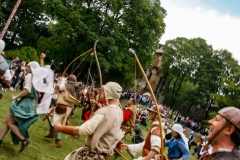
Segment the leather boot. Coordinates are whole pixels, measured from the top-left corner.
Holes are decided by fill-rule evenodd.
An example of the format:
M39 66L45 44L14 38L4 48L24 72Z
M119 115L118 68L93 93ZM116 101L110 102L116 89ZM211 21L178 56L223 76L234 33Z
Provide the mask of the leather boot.
M43 136L46 138L54 138L54 134L53 130L50 130L48 134Z
M61 140L58 139L54 142L56 143L52 143L49 145L56 147L61 148L62 145Z
M29 138L25 137L22 141L21 139L22 144L21 148L19 152L20 153L25 149L30 142L31 142Z

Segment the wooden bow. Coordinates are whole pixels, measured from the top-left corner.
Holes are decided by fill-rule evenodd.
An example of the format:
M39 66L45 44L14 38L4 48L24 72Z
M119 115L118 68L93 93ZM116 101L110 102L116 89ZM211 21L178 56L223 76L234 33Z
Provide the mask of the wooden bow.
M94 44L93 50L95 57L98 69L99 76L100 82L100 90L99 95L98 102L100 102L100 100L102 92L102 77L101 70L97 55L96 51L96 47L98 40L96 40Z
M156 98L153 92L152 88L148 79L145 73L139 60L136 54L134 53L133 52L134 56L134 57L137 63L138 64L141 71L143 75L149 89L155 104L157 107L158 105ZM159 109L160 108L156 107L157 109L158 118L160 127L160 131L161 143L161 151L160 149L161 156L161 160L165 159L164 158L164 144L162 132L163 131L162 124L162 120Z

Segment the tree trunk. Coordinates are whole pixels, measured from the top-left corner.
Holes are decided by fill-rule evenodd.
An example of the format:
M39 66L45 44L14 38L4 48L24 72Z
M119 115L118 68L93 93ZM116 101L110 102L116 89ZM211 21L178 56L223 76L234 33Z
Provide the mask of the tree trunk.
M212 100L211 98L210 103L206 110L205 114L204 119L207 119L209 111L212 105L213 101L213 98Z
M189 115L187 114L191 111L190 110L192 107L193 102L191 102L191 103L188 107L188 111L187 109L186 115Z

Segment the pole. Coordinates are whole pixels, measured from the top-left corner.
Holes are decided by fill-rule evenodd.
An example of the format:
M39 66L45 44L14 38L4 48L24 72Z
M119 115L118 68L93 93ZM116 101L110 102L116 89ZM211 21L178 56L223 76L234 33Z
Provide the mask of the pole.
M4 36L8 28L8 27L12 20L21 2L21 0L18 0L15 5L15 6L12 11L7 21L7 22L4 27L0 35L0 39L3 39Z

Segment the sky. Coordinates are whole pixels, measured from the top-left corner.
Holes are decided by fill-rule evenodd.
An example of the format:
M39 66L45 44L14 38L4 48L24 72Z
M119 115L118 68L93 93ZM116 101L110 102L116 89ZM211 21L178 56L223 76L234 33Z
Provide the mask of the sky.
M200 37L206 40L208 45L212 45L214 50L221 49L226 49L233 54L233 58L237 60L240 64L240 0L161 0L161 6L167 11L167 15L164 20L166 24L165 32L161 38L159 43L164 44L167 40L174 39L178 37L195 38Z

